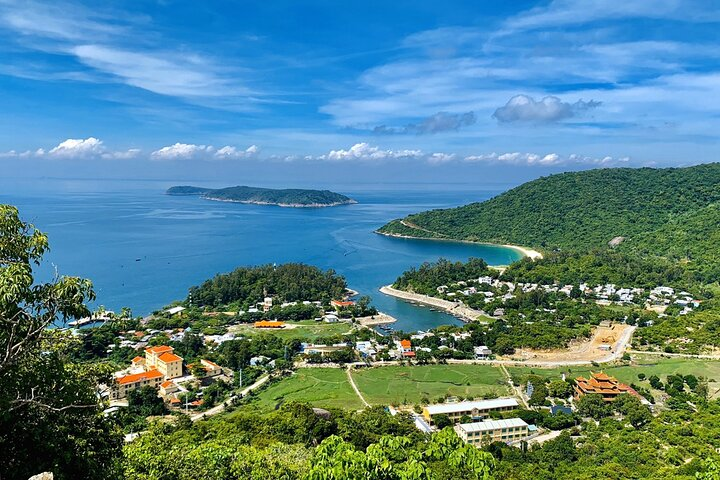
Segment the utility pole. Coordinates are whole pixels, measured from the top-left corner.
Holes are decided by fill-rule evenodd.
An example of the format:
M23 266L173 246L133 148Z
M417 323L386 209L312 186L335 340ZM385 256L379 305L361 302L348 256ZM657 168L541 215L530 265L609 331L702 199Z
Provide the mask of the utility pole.
M239 368L238 372L239 374L239 388L242 388L242 368Z

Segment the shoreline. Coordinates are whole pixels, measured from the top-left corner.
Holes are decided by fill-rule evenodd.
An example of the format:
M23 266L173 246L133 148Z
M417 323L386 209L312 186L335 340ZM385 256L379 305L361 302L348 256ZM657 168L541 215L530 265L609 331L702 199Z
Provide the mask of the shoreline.
M438 308L466 323L475 321L481 316L486 316L484 312L475 310L465 305L461 302L453 302L425 295L407 292L393 288L392 285L387 285L380 288L379 291L384 294L392 297L411 302L421 303L427 305Z
M324 204L302 204L280 203L268 202L249 200L237 200L205 196L200 194L200 198L207 200L230 203L252 204L256 205L277 206L285 208L320 208L347 205L357 204L358 202L354 200Z
M509 244L500 244L488 242L480 242L474 241L443 238L429 238L383 232L375 229L374 233L389 237L417 240L438 241L462 243L473 244L477 245L498 246L503 247L517 251L524 257L528 257L533 260L542 259L543 255L541 252L527 247ZM506 265L501 265L497 267L506 267Z

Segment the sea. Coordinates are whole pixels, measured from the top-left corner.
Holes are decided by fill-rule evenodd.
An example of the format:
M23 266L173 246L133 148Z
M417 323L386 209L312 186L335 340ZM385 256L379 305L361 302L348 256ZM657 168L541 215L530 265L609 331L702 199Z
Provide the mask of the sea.
M378 309L397 318L395 329L409 331L422 330L461 322L450 315L383 295L378 288L393 282L406 269L443 258L455 261L479 256L492 265L506 265L520 258L518 251L499 246L386 237L372 232L392 219L430 209L451 207L487 199L507 189L510 185L377 183L369 184L325 184L302 187L328 189L350 196L360 202L353 205L322 208L289 208L208 201L194 196L171 196L163 193L171 186L189 182L172 180L64 179L45 178L36 180L0 179L0 202L19 207L21 217L49 235L51 249L36 275L37 279L47 279L56 274L81 276L92 280L98 296L94 306L119 311L121 307L129 307L135 315L145 315L187 295L188 289L219 273L228 272L239 266L301 262L336 271L346 277L350 288L370 297ZM230 185L214 182L190 182L196 185L217 188ZM257 186L281 188L288 185L266 184Z

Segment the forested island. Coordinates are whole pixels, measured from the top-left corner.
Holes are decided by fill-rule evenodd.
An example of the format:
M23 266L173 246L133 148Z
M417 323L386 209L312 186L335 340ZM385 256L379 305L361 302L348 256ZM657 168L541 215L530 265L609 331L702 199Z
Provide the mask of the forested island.
M293 189L274 189L244 186L238 186L215 189L191 186L172 186L165 193L169 195L196 195L208 200L266 205L274 205L284 207L328 207L358 203L353 199L344 195L327 190Z

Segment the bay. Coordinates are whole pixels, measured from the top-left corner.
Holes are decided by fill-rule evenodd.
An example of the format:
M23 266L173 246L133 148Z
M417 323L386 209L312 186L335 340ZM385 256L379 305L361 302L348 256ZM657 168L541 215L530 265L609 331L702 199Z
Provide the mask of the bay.
M519 252L500 246L390 238L375 234L374 230L392 219L428 209L449 207L487 199L506 188L495 185L451 184L390 184L277 185L270 182L259 186L278 187L327 188L358 200L359 204L319 209L287 208L208 201L189 196L170 196L163 194L167 187L188 181L68 179L0 180L0 202L16 205L24 218L49 235L51 251L41 269L41 276L47 278L55 273L88 277L94 282L98 298L96 304L116 311L127 305L136 314L144 315L186 295L189 287L215 275L239 266L269 263L302 262L326 269L331 268L346 276L350 287L370 296L379 309L397 318L396 330L421 330L460 322L451 316L385 296L377 290L383 285L390 284L404 270L441 257L457 261L479 256L492 265L505 265L520 258ZM216 188L230 185L210 182L193 182L200 185Z

